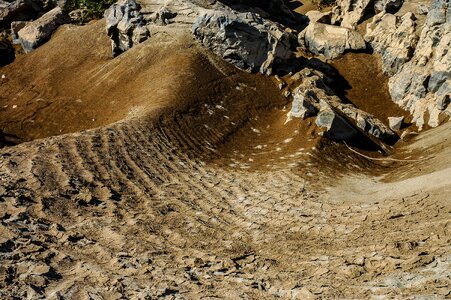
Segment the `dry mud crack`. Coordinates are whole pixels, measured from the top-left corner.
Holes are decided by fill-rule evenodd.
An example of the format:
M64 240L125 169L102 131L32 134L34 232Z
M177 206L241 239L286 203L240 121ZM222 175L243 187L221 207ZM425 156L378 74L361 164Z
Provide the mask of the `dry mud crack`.
M394 156L400 159L419 158L423 161L382 163L367 160L341 145L321 140L308 120L285 123L286 101L269 78L241 72L217 58L190 39L188 33L167 29L112 61L107 56L108 42L99 37L105 25L100 21L80 28L68 26L60 29L52 40L29 55L2 69L9 81L2 83L1 104L9 107L1 113L3 130L15 134L27 142L0 149L0 298L9 299L318 299L327 298L355 299L370 298L443 299L450 296L451 261L450 224L451 165L449 124L428 131L398 147ZM45 59L50 50L59 61L57 65ZM91 38L80 44L77 40L80 31ZM33 111L31 123L17 122ZM68 106L79 111L76 115L64 114ZM73 61L81 53L93 59ZM36 99L50 99L47 105L40 104ZM34 72L22 72L27 66Z

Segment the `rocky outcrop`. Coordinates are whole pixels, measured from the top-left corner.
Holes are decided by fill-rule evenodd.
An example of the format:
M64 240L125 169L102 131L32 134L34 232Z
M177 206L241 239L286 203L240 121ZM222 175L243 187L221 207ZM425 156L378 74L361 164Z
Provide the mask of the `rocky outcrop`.
M316 115L316 125L325 129L324 135L329 138L342 140L343 139L349 139L357 135L359 132L365 135L371 140L383 148L384 146L379 142L391 143L398 138L395 133L378 119L372 115L359 109L352 104L343 103L339 97L334 94L327 84L327 77L319 71L305 69L294 76L300 78L301 83L294 91L294 98L291 111L288 114L288 119L299 117L304 118Z
M59 26L68 22L69 20L66 14L58 6L38 19L32 22L28 23L25 27L18 31L18 37L24 51L27 53L31 51L39 46L49 39L52 34Z
M438 126L441 121L448 119L451 115L451 108L449 105L451 96L451 5L448 0L433 0L429 9L426 22L422 30L416 47L411 60L402 65L397 73L389 79L389 87L390 93L394 101L402 107L410 111L414 118L414 121L420 129L426 124L433 127Z
M418 38L415 32L416 28L415 16L410 12L401 17L398 17L392 14L386 13L381 13L375 16L370 24L367 25L367 32L365 36L365 40L370 43L374 51L382 56L382 68L384 73L391 76L397 73L401 66L412 58L416 43Z
M315 54L321 54L328 58L336 58L343 54L346 50L361 50L366 49L366 43L362 36L357 32L351 29L336 26L313 22L311 22L303 32L299 36L299 43L304 45L309 51Z
M30 0L16 0L14 1L0 1L0 27L7 27L10 22L17 20L29 20L35 17L40 9L37 5Z
M363 19L364 15L370 13L368 12L372 10L371 6L372 0L337 0L337 6L333 8L332 13L333 11L332 20L332 24L340 25L343 27L354 29L357 24Z
M140 11L140 5L135 2L135 0L121 0L112 5L105 13L107 33L112 41L112 53L114 57L126 51L134 46L146 40L151 35L145 25L145 21Z
M295 36L285 30L279 25L265 19L254 13L240 13L230 10L211 10L199 16L192 28L194 36L201 41L203 45L211 49L212 51L237 67L248 72L259 72L263 74L271 74L281 66L287 65L287 61L294 57L294 53L290 50L292 41L295 40Z
M337 0L337 6L333 8L332 20L332 24L340 25L343 27L354 29L361 22L377 13L384 11L390 13L394 13L399 10L403 3L403 0Z

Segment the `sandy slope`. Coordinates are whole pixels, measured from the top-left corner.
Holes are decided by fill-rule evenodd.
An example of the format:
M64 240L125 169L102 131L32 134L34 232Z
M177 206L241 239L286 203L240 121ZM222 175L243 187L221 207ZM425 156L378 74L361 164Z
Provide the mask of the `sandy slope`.
M83 28L64 27L48 44L4 69L9 81L2 88L1 106L8 105L8 112L2 111L2 128L26 139L56 135L62 127L64 132L87 131L37 140L0 150L0 298L93 299L216 299L271 299L348 298L392 297L405 298L421 295L449 296L450 268L450 209L451 173L449 124L427 132L399 148L395 157L427 160L411 163L368 161L351 152L343 145L333 145L317 140L309 122L282 124L285 101L268 78L242 73L214 57L189 39L186 32L161 33L117 59L108 59L106 41L100 36L104 26L99 22ZM37 97L50 99L46 108L32 109ZM34 123L23 123L24 115L35 111ZM96 40L77 41L86 31ZM44 59L51 50L54 55L51 62ZM77 62L78 51L87 55ZM84 101L77 105L73 94ZM29 67L34 72L22 72ZM22 93L16 90L24 84Z

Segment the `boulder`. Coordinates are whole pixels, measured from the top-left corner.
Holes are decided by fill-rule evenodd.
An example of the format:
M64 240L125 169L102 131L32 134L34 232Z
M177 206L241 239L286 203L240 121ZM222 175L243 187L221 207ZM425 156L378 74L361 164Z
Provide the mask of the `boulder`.
M318 127L326 129L322 136L332 139L339 140L347 140L351 139L356 136L357 136L358 132L343 118L338 114L328 105L324 105L318 114L315 123Z
M385 74L391 76L397 73L401 66L407 62L412 58L415 46L418 40L418 36L416 34L416 27L415 16L410 12L401 17L398 17L392 14L386 13L381 13L375 16L370 24L367 25L367 32L364 39L369 42L374 51L375 52L380 54L382 58L382 69Z
M15 21L11 22L11 35L14 43L16 43L20 44L19 38L18 36L18 32L28 24L30 22L24 21Z
M426 124L432 127L438 126L443 121L451 118L451 107L449 106L451 95L451 50L451 7L449 0L433 0L428 10L428 14L412 57L409 61L405 63L399 68L398 72L389 79L389 90L393 100L402 107L410 111L413 116L413 120L420 129Z
M357 32L347 28L319 23L311 22L299 36L299 40L300 44L304 44L309 51L316 54L321 54L328 58L332 59L338 57L348 50L361 50L366 49L366 43L362 36Z
M146 26L144 18L140 11L141 7L135 0L120 0L105 11L107 33L112 41L112 51L113 57L117 56L138 44L146 40L150 35L150 33Z
M304 119L311 116L315 115L317 112L317 110L310 100L306 94L305 96L305 92L300 89L296 89L294 92L292 107L289 113L288 114L288 119L297 118L302 118Z
M0 28L5 27L9 27L9 24L13 21L31 20L36 17L40 9L33 1L29 0L17 0L13 1L0 1Z
M390 117L388 118L389 124L389 126L392 130L397 131L401 129L402 125L403 125L404 117Z
M240 13L227 9L224 10L210 10L198 17L192 29L194 36L203 43L202 44L240 69L250 72L259 72L263 74L270 74L277 70L280 66L286 65L288 60L294 57L294 53L291 50L291 44L295 37L276 23L265 19L254 13Z
M17 35L24 51L27 53L38 47L49 39L54 31L61 25L67 23L69 20L68 16L62 11L60 7L56 7L42 16L38 19L27 24L25 27L18 31Z

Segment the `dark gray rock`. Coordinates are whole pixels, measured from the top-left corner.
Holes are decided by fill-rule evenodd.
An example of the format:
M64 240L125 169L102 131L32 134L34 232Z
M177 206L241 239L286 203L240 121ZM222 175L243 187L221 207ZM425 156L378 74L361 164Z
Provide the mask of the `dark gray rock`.
M219 11L209 11L198 17L192 29L194 36L215 53L236 66L241 69L250 72L259 72L263 74L271 74L280 66L286 65L287 61L294 57L294 53L291 50L291 42L295 40L295 36L284 30L280 25L264 19L254 13L240 13L230 10Z
M150 35L150 33L146 26L144 18L140 11L141 7L135 0L121 0L112 5L105 13L107 33L112 41L112 53L114 57L126 51L136 45L146 40Z

